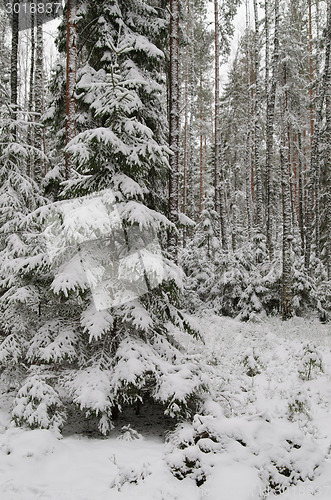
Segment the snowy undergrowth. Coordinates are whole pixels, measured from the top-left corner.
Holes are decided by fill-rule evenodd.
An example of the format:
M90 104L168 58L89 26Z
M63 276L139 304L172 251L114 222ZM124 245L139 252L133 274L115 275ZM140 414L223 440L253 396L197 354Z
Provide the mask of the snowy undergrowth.
M192 342L190 348L192 352L203 352L203 357L209 368L213 397L219 405L207 403L201 415L196 415L193 424L180 425L170 439L170 451L167 458L169 466L177 478L190 477L202 488L210 489L212 483L222 491L224 482L229 483L227 471L235 471L248 477L248 483L240 492L229 494L229 498L239 500L269 498L281 494L285 496L294 491L304 494L325 494L325 498L331 498L331 483L325 484L325 479L330 472L331 430L330 404L331 400L330 374L331 362L330 348L331 342L330 325L322 325L317 321L296 318L286 323L274 319L259 323L242 323L229 319L205 315L202 321L205 332L204 336L207 349L201 351L201 346ZM217 499L216 490L212 497Z
M147 424L139 428L139 418L131 414L129 424L122 417L119 422L121 432L114 431L108 439L89 439L81 435L69 436L59 439L49 430L25 430L15 428L8 417L12 400L9 394L2 395L0 408L0 498L4 500L56 499L77 500L121 499L168 500L253 500L279 498L286 500L291 498L328 500L331 495L331 411L331 344L330 325L322 325L318 321L295 318L285 323L276 319L255 323L241 323L231 319L204 314L194 319L199 325L205 340L205 346L192 338L187 346L191 356L198 358L208 372L211 384L213 402L207 401L201 414L195 416L192 424L184 423L169 435L165 446L161 437L151 433ZM149 414L142 406L145 423L160 420L160 415ZM183 340L178 332L174 332L177 340Z

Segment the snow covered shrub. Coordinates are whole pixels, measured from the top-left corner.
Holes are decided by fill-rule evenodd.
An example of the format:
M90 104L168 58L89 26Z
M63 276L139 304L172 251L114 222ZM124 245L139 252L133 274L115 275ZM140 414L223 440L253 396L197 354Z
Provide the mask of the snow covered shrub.
M273 261L268 260L263 239L257 238L255 242L246 245L232 253L220 254L219 259L212 278L208 284L208 300L216 312L237 318L243 321L258 319L260 315L273 313L279 309L280 297L280 275L279 256L275 257Z
M120 431L120 435L117 438L125 441L132 441L138 439L140 439L142 436L128 424L128 425L122 427Z
M118 469L118 471L115 477L111 483L109 488L115 488L120 492L122 488L126 483L134 484L138 484L145 479L151 474L150 465L145 463L141 465L131 466L118 466L114 457L114 462Z
M315 311L319 313L321 317L327 317L328 311L331 308L327 298L328 294L326 283L327 275L325 268L322 262L313 253L310 263L311 272L309 273L305 267L304 259L297 248L293 256L292 296L292 303L294 313L299 316L311 311Z
M302 380L310 380L315 372L324 372L322 355L315 344L311 343L308 343L303 346L303 351L301 357L300 363L298 369L299 375Z
M303 417L309 419L311 418L310 414L310 410L311 406L309 396L302 390L295 391L290 397L288 404L288 408L289 420L294 421Z
M176 447L172 451L167 457L167 463L172 473L177 479L181 480L188 476L195 481L198 486L201 486L206 480L212 466L213 462L208 460L209 457L204 458L203 454L213 450L215 440L210 438L208 431L204 435L204 440L205 448L201 449L197 443L201 436L196 436L194 424L179 424L175 432L169 436L172 444Z
M226 417L219 415L196 415L192 424L181 424L169 438L171 445L167 458L167 463L174 476L181 480L186 477L190 477L200 486L213 474L213 470L217 465L230 466L234 463L242 463L258 471L261 486L260 491L269 489L277 493L284 491L291 485L296 484L300 481L311 480L318 474L318 468L324 459L324 452L319 449L315 442L303 433L295 423L287 422L282 420L271 422L258 418L254 420L247 420L243 417Z
M185 286L185 295L187 298L187 304L188 309L195 310L204 302L209 302L209 292L210 284L215 278L215 274L217 271L217 263L220 257L220 243L217 235L219 231L219 219L217 213L210 208L202 210L200 221L195 225L193 237L187 241L185 248L179 249L179 261L186 275Z
M63 405L58 394L45 380L46 376L40 369L35 369L31 368L28 376L16 397L13 404L12 415L13 419L18 426L24 424L33 429L36 428L60 430L63 425L65 418L65 414Z
M246 352L242 361L246 371L246 373L249 377L253 377L261 373L262 369L264 368L263 364L260 359L260 358L256 353L253 347Z
M324 280L320 282L317 286L316 294L319 306L319 317L322 322L326 322L331 320L331 281Z

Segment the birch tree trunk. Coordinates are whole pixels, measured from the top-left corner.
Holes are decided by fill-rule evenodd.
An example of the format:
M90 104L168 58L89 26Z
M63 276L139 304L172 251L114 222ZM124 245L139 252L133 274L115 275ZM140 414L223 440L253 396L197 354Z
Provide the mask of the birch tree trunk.
M76 101L74 91L75 93L77 62L77 32L76 19L77 7L76 0L68 0L67 5L67 52L66 75L66 145L76 136ZM67 180L70 176L70 172L72 168L72 163L71 156L66 152L65 163L65 176Z
M169 87L169 145L173 153L169 159L170 168L169 179L169 220L176 225L178 221L178 186L179 164L179 0L170 0L170 64ZM169 234L168 244L170 252L175 259L177 258L177 237L175 232L171 231Z

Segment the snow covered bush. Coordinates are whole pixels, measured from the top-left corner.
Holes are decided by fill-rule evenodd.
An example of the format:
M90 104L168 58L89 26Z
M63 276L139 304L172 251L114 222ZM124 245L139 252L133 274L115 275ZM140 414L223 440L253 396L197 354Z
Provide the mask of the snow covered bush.
M311 405L310 400L306 392L302 390L298 390L293 392L289 399L288 403L288 407L289 419L293 421L303 418L310 419L311 417L310 413Z
M117 465L116 461L114 456L114 462L118 469L118 472L115 477L110 484L110 488L115 488L120 492L122 488L126 483L138 484L143 481L151 474L150 467L149 463L144 463L140 465L133 466L121 466Z
M204 285L206 301L216 312L245 321L258 319L262 315L276 313L280 307L280 262L278 254L272 261L268 260L263 240L258 239L254 242L246 245L231 253L219 252L210 276Z
M298 369L299 375L301 379L306 380L310 380L315 372L324 372L323 365L323 360L322 355L315 344L311 343L308 343L303 346L303 350Z
M245 354L243 359L242 362L245 368L246 373L249 377L253 377L261 373L262 369L264 368L259 356L258 355L255 351L254 348L248 350Z
M139 439L143 436L142 435L138 433L135 429L131 428L130 424L127 425L122 427L120 431L120 435L117 438L125 441L132 441L138 439Z
M12 417L16 424L20 425L24 424L33 429L36 428L60 430L63 425L65 418L65 414L63 404L57 392L45 380L46 375L42 373L40 368L35 369L31 368L27 378L18 392L13 404Z
M260 480L260 492L269 489L277 493L283 492L290 486L299 482L313 479L318 473L318 468L324 460L324 454L310 437L305 435L296 424L280 420L272 422L260 418L247 420L243 417L234 417L226 418L219 413L215 415L195 415L194 419L192 424L180 424L169 439L171 444L167 458L167 462L173 474L180 480L188 476L200 486L212 475L214 468L221 464L228 467L232 463L246 464L253 470L257 470Z

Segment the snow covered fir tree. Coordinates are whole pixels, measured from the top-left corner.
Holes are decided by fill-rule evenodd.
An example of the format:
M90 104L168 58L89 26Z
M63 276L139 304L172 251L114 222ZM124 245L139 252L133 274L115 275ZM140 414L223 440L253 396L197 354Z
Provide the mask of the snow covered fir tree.
M331 396L327 386L331 373L331 187L330 86L331 8L329 0L102 0L68 0L62 3L9 1L0 3L0 180L0 454L7 457L26 447L19 471L27 457L56 455L74 433L97 447L106 442L112 447L111 478L101 492L91 478L86 495L75 490L74 498L104 499L117 489L118 498L174 499L205 498L245 500L297 494L299 486L313 484L307 499L329 489L331 437L329 426ZM45 496L44 486L30 484L31 478L4 481L5 500L14 498L15 491L30 499ZM127 467L119 463L127 445L137 456L138 463ZM60 498L64 491L48 489L50 494ZM48 29L54 30L54 40L49 40ZM158 432L164 439L162 443L154 439ZM144 436L151 438L146 449Z

